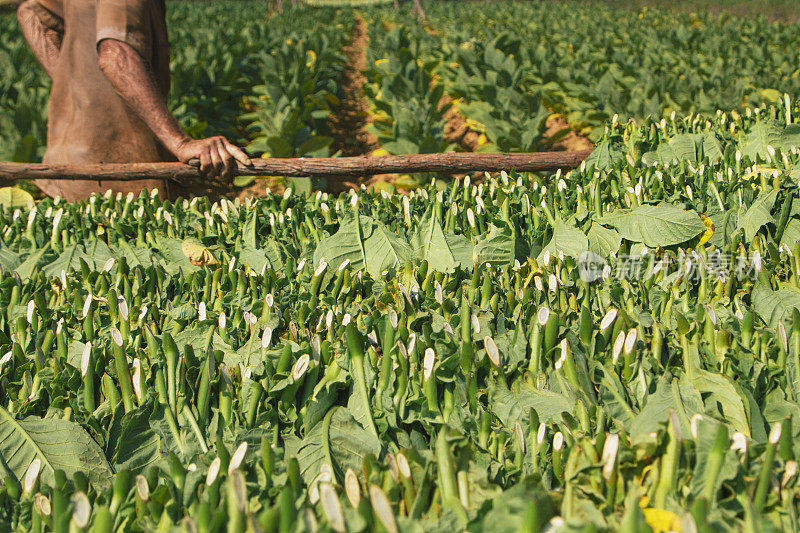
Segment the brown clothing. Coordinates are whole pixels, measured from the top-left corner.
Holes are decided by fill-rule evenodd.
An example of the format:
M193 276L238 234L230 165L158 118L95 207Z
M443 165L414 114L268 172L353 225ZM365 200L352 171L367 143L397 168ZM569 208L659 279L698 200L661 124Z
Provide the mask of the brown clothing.
M42 162L57 164L153 162L174 160L147 125L115 90L98 65L97 43L105 39L114 39L130 45L147 61L157 86L165 102L170 88L169 53L164 0L37 0L36 12L42 24L64 35L53 77L49 108L47 150ZM36 184L50 196L60 195L69 201L84 198L93 192L103 192L109 188L117 192L137 192L143 188L158 188L166 194L166 184L160 180L144 180L133 182L37 180Z

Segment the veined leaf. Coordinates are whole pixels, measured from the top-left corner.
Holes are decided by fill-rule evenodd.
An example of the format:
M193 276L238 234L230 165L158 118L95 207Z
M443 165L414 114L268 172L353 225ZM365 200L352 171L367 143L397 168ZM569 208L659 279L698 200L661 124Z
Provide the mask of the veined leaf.
M752 241L759 229L766 224L775 221L770 213L778 195L778 190L774 190L769 193L760 195L756 199L746 211L740 213L738 219L738 229L744 229L745 233L745 237L747 241Z
M505 387L502 381L491 383L488 388L490 409L507 428L513 428L515 421L519 420L529 424L529 416L531 408L535 409L541 422L547 422L558 416L563 412L573 413L575 408L574 399L566 395L543 389L536 389L526 383L522 384L517 391L512 391Z
M719 160L722 156L721 146L716 136L709 132L693 134L688 133L676 135L658 145L655 151L644 154L643 163L653 165L656 161L664 165L672 164L676 161L688 161L694 163L700 163L703 159L701 155L713 162Z
M609 140L605 139L598 143L593 152L587 157L586 162L587 166L594 164L597 170L607 171L614 167L617 162L624 159L625 156L623 151L611 144Z
M706 231L707 227L696 212L684 210L678 207L667 204L644 205L631 210L621 210L609 213L601 218L599 222L616 228L624 239L634 242L640 242L651 248L669 246L683 243Z
M20 481L33 460L39 458L42 466L41 475L43 480L52 484L55 469L63 470L69 476L79 471L85 473L91 482L99 486L108 486L112 479L113 473L101 449L81 426L74 422L61 419L44 419L33 415L19 421L4 408L0 406L0 452L4 461Z
M793 147L800 147L800 125L794 124L788 126L782 129L776 122L770 121L765 121L753 125L748 133L742 133L738 138L739 147L743 155L754 161L759 157L766 159L769 155L769 146L786 151L790 150Z
M772 327L776 327L778 322L790 319L793 309L800 309L800 292L787 288L781 288L775 291L758 282L754 288L751 295L751 300L753 308L758 315L768 324Z
M591 226L587 234L589 250L604 258L609 257L611 253L616 253L619 249L621 245L621 238L618 232L612 229L606 228L598 223L592 222Z
M502 266L513 265L515 257L516 245L516 237L514 229L505 223L501 226L491 225L488 234L479 240L475 246L473 252L473 263L477 265L489 263L493 266Z
M303 478L309 484L319 475L325 463L332 468L339 482L343 481L343 473L348 468L358 469L362 466L364 457L369 454L380 454L381 445L377 438L357 423L348 409L336 405L327 413L325 417L310 430L302 441L291 439L287 440L286 450L287 456L297 456Z
M565 256L577 258L583 252L589 249L589 240L585 234L580 230L574 227L566 225L562 221L557 220L553 229L553 237L538 256L537 260L541 260L543 254L548 250L552 256L557 256L559 252L563 252ZM606 230L612 233L613 230Z
M411 249L408 243L377 220L355 212L346 216L335 234L322 240L314 252L314 262L316 266L324 259L329 265L329 271L333 271L347 259L351 265L354 269L364 269L374 277L378 278L385 269L398 267L411 257Z
M431 209L422 220L416 232L411 239L411 243L414 249L414 254L418 259L427 261L431 269L444 272L448 272L459 266L471 269L473 258L473 245L467 238L444 231L440 223L438 214L436 209Z

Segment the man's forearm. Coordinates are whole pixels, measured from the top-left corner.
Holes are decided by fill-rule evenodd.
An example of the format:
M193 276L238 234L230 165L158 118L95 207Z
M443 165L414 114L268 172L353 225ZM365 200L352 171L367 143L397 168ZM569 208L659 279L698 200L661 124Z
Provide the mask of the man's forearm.
M125 43L111 39L105 39L98 44L98 64L115 89L143 120L163 144L173 153L177 153L180 145L189 139L169 110L153 79L146 62L133 48Z
M39 17L33 0L28 0L18 7L17 15L22 31L35 56L51 79L60 53L62 38L60 33L46 26Z

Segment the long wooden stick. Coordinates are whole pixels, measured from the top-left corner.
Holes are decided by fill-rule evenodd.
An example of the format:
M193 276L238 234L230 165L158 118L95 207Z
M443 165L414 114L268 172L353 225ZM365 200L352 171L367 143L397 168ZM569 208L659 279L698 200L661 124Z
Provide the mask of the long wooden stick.
M439 173L463 173L477 171L539 171L568 170L577 167L592 151L572 151L528 153L448 153L362 157L271 159L254 159L252 168L239 165L236 174L241 175L301 177L305 176L342 178L383 174L428 172ZM180 163L151 163L72 165L59 165L0 162L0 180L41 179L128 181L147 179L187 179L198 178L200 174L196 167Z

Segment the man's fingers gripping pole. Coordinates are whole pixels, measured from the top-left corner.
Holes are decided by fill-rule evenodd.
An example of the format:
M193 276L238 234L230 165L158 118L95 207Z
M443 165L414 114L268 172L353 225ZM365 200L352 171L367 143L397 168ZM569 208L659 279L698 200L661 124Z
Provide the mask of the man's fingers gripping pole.
M224 143L227 150L239 163L248 167L252 167L252 163L249 157L239 148L231 143L226 139L224 139Z

